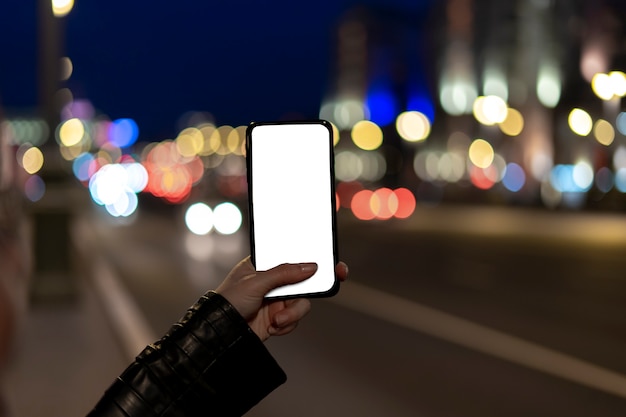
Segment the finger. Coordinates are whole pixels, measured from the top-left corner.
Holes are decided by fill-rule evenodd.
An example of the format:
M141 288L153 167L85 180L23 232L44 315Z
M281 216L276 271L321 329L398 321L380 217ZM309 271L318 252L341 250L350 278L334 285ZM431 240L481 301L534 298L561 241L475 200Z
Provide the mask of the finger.
M348 271L348 267L344 262L340 261L336 266L335 271L337 277L340 281L344 281L347 279L349 270Z
M285 302L285 307L274 315L271 318L272 327L279 329L280 328L288 327L299 321L307 315L311 309L311 302L307 299L301 298L299 299L295 299Z
M255 281L260 287L260 289L264 294L275 288L290 284L300 282L312 276L317 270L317 264L313 263L301 263L297 264L283 264L266 271L257 273L257 278Z
M296 329L299 323L300 322L296 322L284 328L276 328L272 326L271 325L268 329L268 333L272 336L280 336L285 335L291 332Z

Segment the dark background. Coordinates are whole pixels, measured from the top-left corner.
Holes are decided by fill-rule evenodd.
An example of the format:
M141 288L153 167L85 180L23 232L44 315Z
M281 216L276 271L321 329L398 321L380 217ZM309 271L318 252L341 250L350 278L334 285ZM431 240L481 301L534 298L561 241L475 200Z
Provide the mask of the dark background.
M217 124L244 125L253 120L273 120L288 116L318 117L320 105L329 86L333 56L332 47L338 21L348 11L362 4L413 16L427 16L432 0L356 1L352 0L304 2L276 1L131 1L116 0L104 2L77 0L71 12L62 21L62 54L71 58L75 70L67 84L76 98L89 98L97 110L112 118L129 117L137 120L142 140L162 140L176 134L178 119L188 111L210 112ZM13 0L5 3L0 15L0 97L7 111L26 111L37 106L37 43L38 35L37 2Z

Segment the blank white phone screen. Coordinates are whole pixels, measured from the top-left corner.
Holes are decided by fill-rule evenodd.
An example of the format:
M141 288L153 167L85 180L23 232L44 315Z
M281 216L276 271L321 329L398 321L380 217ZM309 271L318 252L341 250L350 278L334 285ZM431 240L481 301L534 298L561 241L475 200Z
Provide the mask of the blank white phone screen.
M302 282L275 289L268 296L284 296L325 292L332 288L335 280L334 265L333 210L332 179L331 174L332 142L329 129L321 124L297 124L257 125L251 129L251 198L253 218L255 262L257 270L266 270L283 263L317 262L319 268L312 277Z

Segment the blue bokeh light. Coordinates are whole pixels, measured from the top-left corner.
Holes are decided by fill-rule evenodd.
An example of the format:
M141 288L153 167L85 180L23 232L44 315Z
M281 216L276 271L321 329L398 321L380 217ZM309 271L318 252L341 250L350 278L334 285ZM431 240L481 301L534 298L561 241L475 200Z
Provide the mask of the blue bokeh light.
M90 169L91 165L94 160L94 156L89 153L84 153L79 156L73 161L72 166L73 172L76 178L81 181L85 181L89 180L90 176Z
M139 129L137 124L133 119L127 118L122 118L113 121L109 128L109 141L114 145L121 148L125 148L133 145L137 141L139 134Z
M505 173L502 182L505 187L510 191L514 192L518 192L524 185L526 181L526 176L524 171L522 167L515 163L509 163L506 167Z
M366 105L369 110L370 120L380 126L385 126L393 122L398 113L396 100L392 92L387 89L380 87L372 89L368 92L366 100Z
M407 104L407 111L416 111L420 112L426 116L432 125L434 123L435 115L435 107L433 102L427 95L423 94L416 94L409 97Z

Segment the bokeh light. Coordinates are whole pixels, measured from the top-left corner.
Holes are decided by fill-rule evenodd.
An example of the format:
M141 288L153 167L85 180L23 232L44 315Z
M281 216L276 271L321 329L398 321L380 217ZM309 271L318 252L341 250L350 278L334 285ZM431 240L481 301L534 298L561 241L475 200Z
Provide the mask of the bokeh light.
M524 171L522 167L515 163L508 163L504 175L502 179L502 183L507 190L514 192L518 192L524 185L526 181L526 176Z
M429 136L431 129L431 125L429 119L423 113L416 111L408 111L400 114L396 120L396 128L399 135L405 140L411 142L415 142L424 140Z
M185 213L185 223L188 229L193 233L197 235L206 235L212 230L214 226L213 222L214 214L212 209L206 204L201 202L197 202L188 207Z
M372 197L374 193L370 190L362 190L355 193L351 201L351 209L355 217L360 220L371 220L376 217L375 213L372 211L370 203Z
M593 76L591 83L592 89L597 96L603 100L609 100L614 96L614 91L612 85L611 79L608 74L598 73Z
M598 119L594 125L593 130L594 135L597 141L601 144L606 146L610 146L613 142L615 137L615 131L612 125L607 121L602 119Z
M395 193L391 189L383 187L374 191L370 198L370 208L372 212L377 219L384 220L390 219L397 212L398 206L398 199Z
M493 162L495 153L493 148L490 143L483 139L475 139L470 146L468 155L471 162L477 167L482 168L486 168L490 166Z
M572 131L578 135L583 136L587 136L591 132L593 125L592 119L590 115L585 111L578 108L574 108L570 113L568 117L568 123Z
M53 12L56 17L63 17L67 15L72 9L74 5L74 0L51 0L52 8Z
M45 195L46 189L45 183L42 178L37 175L32 175L25 181L24 186L24 193L27 199L32 202L36 202L40 200Z
M81 182L89 180L91 176L96 172L93 171L94 163L95 159L93 155L89 153L84 153L75 158L72 164L72 169L75 176Z
M351 137L356 146L364 150L373 150L378 148L382 145L383 139L383 133L380 127L371 121L363 120L356 123L351 130Z
M409 190L405 188L399 188L394 191L397 200L397 209L394 214L394 217L401 219L405 219L409 217L414 213L416 206L416 200L414 194Z
M125 148L131 146L137 141L139 134L139 129L137 124L133 119L127 118L122 118L113 121L109 127L109 139L112 144L120 148Z
M522 115L518 110L509 107L505 120L498 124L501 131L505 134L509 136L516 136L520 135L524 127L524 119Z
M541 65L539 71L537 78L536 93L539 100L545 107L550 108L556 107L560 99L562 91L561 78L560 72L557 66L554 62L548 62Z
M242 214L238 207L234 204L229 202L224 202L216 206L214 210L214 227L220 234L229 235L238 231L242 223Z
M76 145L81 142L85 134L85 127L83 123L80 119L76 118L72 118L67 120L61 124L58 130L58 136L57 138L62 145L69 147Z
M620 112L617 117L616 120L616 126L618 130L622 135L626 135L626 112Z
M495 124L504 122L508 113L508 108L506 103L501 97L490 95L492 96L483 96L477 97L473 104L472 110L475 118L482 124L490 126Z
M595 178L595 183L597 188L602 192L607 193L613 188L614 184L614 174L609 168L605 167L601 167L597 172Z
M41 170L43 166L44 162L44 156L42 152L39 148L35 147L31 147L25 151L22 156L21 165L28 174L34 174Z

